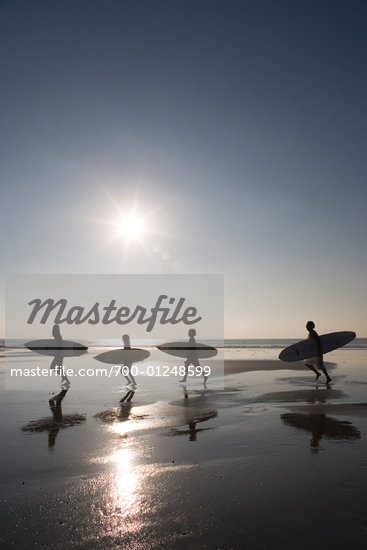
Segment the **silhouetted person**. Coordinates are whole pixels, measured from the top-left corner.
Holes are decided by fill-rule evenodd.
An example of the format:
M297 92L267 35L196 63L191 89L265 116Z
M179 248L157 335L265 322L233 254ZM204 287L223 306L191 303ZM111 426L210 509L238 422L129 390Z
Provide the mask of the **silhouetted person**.
M52 329L52 334L55 340L59 342L61 345L62 340L63 340L61 335L60 328L58 324L55 324Z
M312 338L316 341L317 345L318 355L305 360L305 365L313 371L316 375L316 382L321 375L320 370L325 374L326 378L326 383L328 384L332 381L324 365L323 359L321 342L320 338L318 334L315 330L315 323L312 321L307 321L306 328L309 332L308 338Z
M55 324L52 329L52 334L55 340L55 347L62 347L62 344L63 340L61 334L59 325ZM64 356L61 349L55 354L55 356L50 366L50 369L55 369L55 368L63 366L64 358Z
M133 363L132 359L131 361L125 361L125 363L122 368L122 370L124 366L128 368L128 375L125 375L126 380L127 378L128 384L132 384L133 386L137 386L136 381L133 375L132 374L131 370ZM124 349L127 350L131 350L131 346L130 339L129 335L126 334L122 336L122 338L124 345Z
M190 329L188 333L189 337L189 341L188 352L187 358L184 364L185 370L185 374L183 378L180 382L186 382L188 374L188 369L191 364L195 367L200 366L200 364L196 347L196 342L195 338L196 334L196 329ZM208 376L203 374L204 380L204 387Z

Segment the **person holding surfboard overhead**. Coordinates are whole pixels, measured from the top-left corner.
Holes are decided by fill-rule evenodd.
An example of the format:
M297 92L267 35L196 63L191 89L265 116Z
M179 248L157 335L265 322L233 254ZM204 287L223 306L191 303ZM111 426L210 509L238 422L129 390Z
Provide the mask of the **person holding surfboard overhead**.
M320 338L318 334L315 330L315 323L312 321L307 321L306 328L309 333L308 338L312 338L316 340L318 352L318 355L305 360L305 365L313 371L316 375L316 382L321 375L320 370L325 374L326 378L326 383L328 384L332 381L324 365L322 352L322 348Z

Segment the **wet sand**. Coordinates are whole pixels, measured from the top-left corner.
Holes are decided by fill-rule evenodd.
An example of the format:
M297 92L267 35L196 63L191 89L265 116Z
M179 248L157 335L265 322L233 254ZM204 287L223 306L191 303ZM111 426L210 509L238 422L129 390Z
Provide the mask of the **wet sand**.
M204 387L203 379L191 380L185 386L176 379L150 380L140 376L136 392L126 387L122 377L106 380L73 380L69 388L62 390L59 380L48 380L45 389L1 390L1 542L4 548L97 549L243 549L295 548L299 549L364 548L367 542L366 474L367 468L367 351L345 349L327 355L327 367L333 380L331 387L313 381L313 374L301 364L284 364L273 358L232 359L225 362L225 377L212 376ZM10 365L31 364L36 360L31 353L10 353L5 349L6 360L0 359L3 385L5 369ZM92 353L84 357L69 360L92 364ZM37 358L41 365L46 365L47 358Z

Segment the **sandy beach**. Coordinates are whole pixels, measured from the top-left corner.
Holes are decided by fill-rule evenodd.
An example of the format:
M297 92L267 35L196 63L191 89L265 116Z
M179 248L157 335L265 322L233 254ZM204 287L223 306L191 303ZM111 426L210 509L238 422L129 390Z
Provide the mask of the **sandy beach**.
M366 492L367 376L365 369L367 350L346 350L329 353L327 365L334 382L331 387L314 383L312 373L301 364L284 364L274 358L231 359L225 362L225 379L209 378L205 388L201 378L184 385L170 379L158 384L141 378L135 392L125 386L122 377L108 382L81 384L74 381L61 397L57 385L49 390L11 391L2 389L1 396L1 479L1 543L4 548L150 549L155 548L225 549L236 548L364 548L367 541L365 496ZM4 350L1 362L3 383L5 367L34 359L29 352ZM83 360L92 361L89 353Z

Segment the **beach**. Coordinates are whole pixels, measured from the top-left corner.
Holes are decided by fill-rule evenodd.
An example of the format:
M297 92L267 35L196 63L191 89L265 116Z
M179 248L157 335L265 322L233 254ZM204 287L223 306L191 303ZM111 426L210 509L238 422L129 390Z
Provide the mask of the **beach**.
M325 363L334 383L328 388L322 376L316 385L313 373L301 363L282 363L277 358L279 349L250 349L225 351L224 376L210 377L205 385L201 376L182 385L173 376L163 380L138 377L136 388L127 387L122 376L107 380L73 380L69 387L60 388L60 380L46 380L45 387L16 390L5 389L5 371L9 366L35 363L34 353L21 350L1 350L1 547L18 549L43 548L110 549L127 548L142 550L165 548L211 549L338 548L364 548L367 542L366 488L367 448L367 349L341 349L325 355ZM97 350L90 350L84 357L67 359L91 365ZM49 357L36 357L40 365L46 365Z

